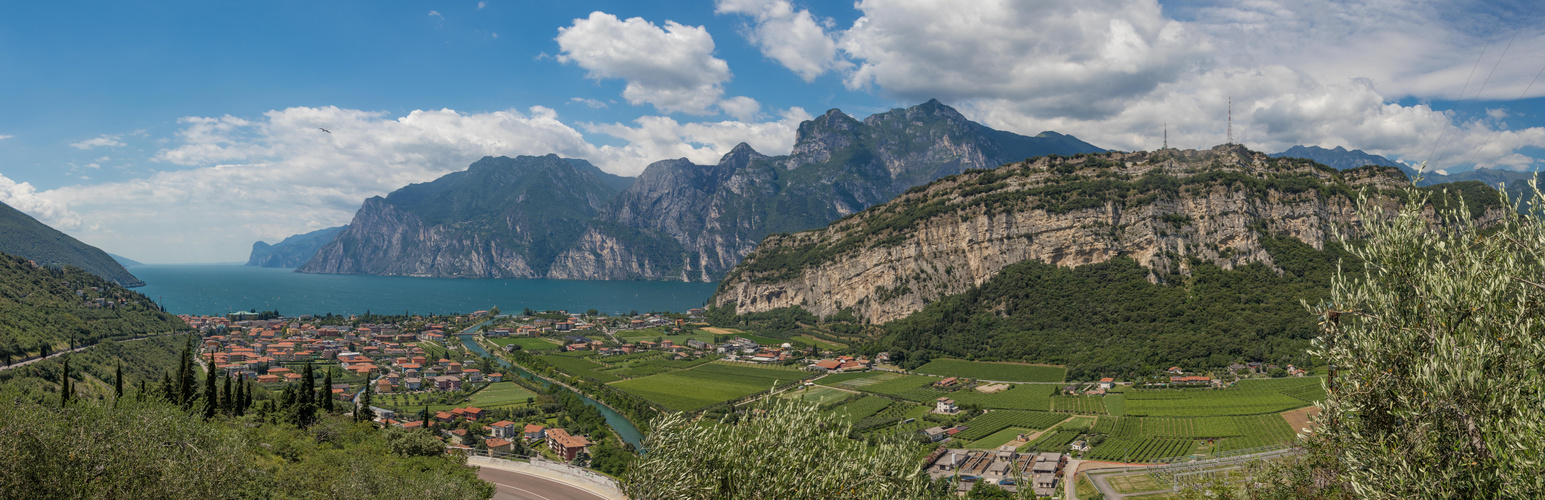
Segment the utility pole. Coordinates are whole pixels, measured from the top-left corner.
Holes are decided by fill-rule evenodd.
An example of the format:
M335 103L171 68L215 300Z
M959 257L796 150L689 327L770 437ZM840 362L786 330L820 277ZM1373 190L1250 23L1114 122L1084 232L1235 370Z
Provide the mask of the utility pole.
M1167 123L1165 123L1164 134L1163 148L1161 149L1168 149L1167 140Z

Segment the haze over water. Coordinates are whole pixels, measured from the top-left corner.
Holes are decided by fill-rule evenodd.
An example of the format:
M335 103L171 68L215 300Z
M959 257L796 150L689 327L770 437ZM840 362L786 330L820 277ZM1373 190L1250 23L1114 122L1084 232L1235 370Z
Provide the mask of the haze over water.
M236 265L145 265L129 269L148 285L134 289L163 305L170 312L177 314L224 314L234 311L277 309L282 315L323 314L359 314L367 311L380 314L421 313L463 313L497 307L507 312L524 309L582 311L593 308L605 313L680 311L702 306L718 284L651 281L597 281L493 279L461 279L308 274L296 273L291 269L261 268Z

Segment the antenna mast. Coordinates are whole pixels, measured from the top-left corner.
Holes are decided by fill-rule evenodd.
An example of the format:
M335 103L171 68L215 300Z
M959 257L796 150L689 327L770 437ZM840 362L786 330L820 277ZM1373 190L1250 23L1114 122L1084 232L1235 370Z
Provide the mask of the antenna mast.
M1165 123L1164 134L1163 148L1161 149L1168 149L1167 140L1167 123Z
M1233 144L1231 111L1232 110L1231 99L1231 95L1228 102L1228 116L1227 139L1227 144L1231 145Z

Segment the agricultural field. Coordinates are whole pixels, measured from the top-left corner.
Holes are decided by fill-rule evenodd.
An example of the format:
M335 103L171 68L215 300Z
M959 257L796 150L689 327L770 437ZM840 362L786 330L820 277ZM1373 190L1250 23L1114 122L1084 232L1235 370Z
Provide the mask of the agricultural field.
M486 388L473 395L468 405L486 409L504 406L525 405L528 398L537 398L537 394L513 382L499 382L491 384Z
M1045 432L1036 439L1018 448L1019 452L1041 452L1052 451L1067 452L1070 444L1084 433L1079 430L1064 430L1058 429Z
M873 416L892 406L893 402L884 398L873 396L866 396L855 401L833 408L831 411L845 416L846 420L851 423Z
M501 347L512 344L518 345L525 350L546 350L559 348L559 344L542 338L523 338L497 338L489 339L490 342Z
M613 386L675 410L695 410L718 403L732 400L770 389L776 384L790 383L811 375L796 369L777 367L760 367L724 362L704 363L694 368L612 383Z
M994 433L970 443L964 448L992 450L1014 440L1021 434L1029 434L1035 432L1035 430L1018 427L1008 427L1000 430Z
M975 441L1009 427L1017 427L1036 430L1047 429L1068 418L1066 415L1042 412L999 410L990 412L969 421L964 425L970 427L955 436L956 440L967 441Z
M1066 376L1066 368L1058 366L1036 365L1016 363L994 362L979 362L951 359L936 359L914 370L919 373L960 377L983 380L1014 382L1040 382L1059 383L1064 381Z
M1206 440L1213 445L1211 452L1220 452L1284 444L1295 438L1295 432L1279 414L1182 418L1144 417L1101 417L1091 433L1107 435L1107 439L1084 457L1109 460L1114 459L1112 454L1126 452L1112 449L1113 446L1132 448L1140 443L1151 445L1160 441L1148 442L1153 439L1186 441L1194 444L1199 440ZM1131 455L1140 461L1190 454L1189 450L1172 455Z
M778 395L783 398L798 400L819 405L823 405L838 402L854 394L822 386L815 386L807 388L790 390Z
M1319 378L1297 378L1291 379L1257 380L1240 381L1234 388L1220 389L1153 389L1131 390L1124 393L1126 415L1144 416L1196 417L1228 415L1255 415L1277 413L1310 405L1315 398L1323 398L1324 393Z
M1071 396L1053 395L1050 399L1050 410L1056 412L1080 413L1085 414L1108 414L1103 396Z
M1014 386L1007 390L994 393L984 393L974 390L964 390L956 391L946 394L955 401L960 405L972 404L988 408L1046 411L1050 410L1050 398L1057 387L1047 384L1023 384Z
M830 375L818 380L818 384L900 397L917 401L930 401L944 393L928 389L931 398L926 394L919 396L915 394L917 389L925 388L938 381L939 378L914 375L906 375L888 372L863 372Z
M583 378L592 378L604 383L620 380L619 376L603 371L607 366L582 357L565 355L539 355L538 357L563 372Z
M1190 454L1196 442L1192 439L1155 437L1139 438L1108 438L1100 444L1083 455L1084 459L1105 460L1132 463L1140 463Z

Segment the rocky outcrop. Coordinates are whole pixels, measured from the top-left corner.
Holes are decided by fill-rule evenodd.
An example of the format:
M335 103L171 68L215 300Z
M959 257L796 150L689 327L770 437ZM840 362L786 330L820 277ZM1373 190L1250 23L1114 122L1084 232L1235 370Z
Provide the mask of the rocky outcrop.
M250 266L282 268L294 268L303 265L324 245L336 238L347 226L328 228L288 237L278 243L271 245L261 241L255 242L248 261L245 265Z
M878 324L907 316L934 300L979 286L1009 265L1031 259L1069 268L1127 255L1151 270L1150 281L1159 282L1187 275L1191 258L1211 262L1226 269L1257 262L1274 265L1260 241L1266 235L1288 236L1320 249L1337 231L1350 232L1354 226L1354 192L1365 187L1388 194L1409 182L1396 168L1372 166L1341 172L1305 160L1273 158L1235 146L1221 146L1208 151L1164 151L1047 158L946 178L819 230L770 237L723 281L711 302L744 313L799 306L821 316L847 309Z

